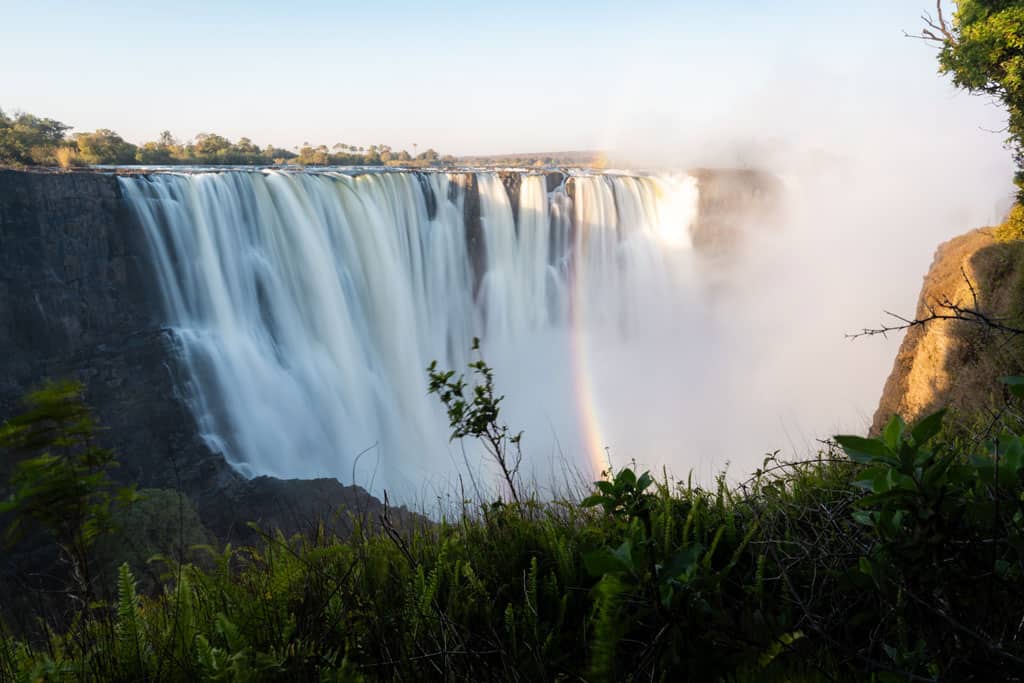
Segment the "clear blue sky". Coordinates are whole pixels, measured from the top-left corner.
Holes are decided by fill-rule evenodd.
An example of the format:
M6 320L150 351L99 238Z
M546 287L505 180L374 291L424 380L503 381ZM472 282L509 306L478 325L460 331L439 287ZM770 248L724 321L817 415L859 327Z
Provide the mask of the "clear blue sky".
M685 144L702 131L748 130L773 135L895 109L916 116L946 107L942 116L976 124L999 122L978 100L957 95L936 75L933 53L924 45L901 37L931 0L858 0L851 2L733 0L618 2L559 0L513 2L401 0L326 1L188 0L153 2L0 0L0 107L54 117L84 130L108 126L134 142L152 139L164 128L185 139L205 130L289 147L303 142L432 146L443 152L478 153Z

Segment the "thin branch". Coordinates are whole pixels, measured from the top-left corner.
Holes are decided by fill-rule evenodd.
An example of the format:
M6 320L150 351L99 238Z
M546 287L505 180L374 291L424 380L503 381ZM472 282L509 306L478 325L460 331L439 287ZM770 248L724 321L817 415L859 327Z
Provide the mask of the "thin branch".
M958 40L944 14L941 0L936 0L936 15L934 16L928 12L924 12L920 17L925 26L919 33L911 34L904 31L904 36L939 44L943 46L956 44Z
M1007 318L995 317L982 311L977 289L962 266L960 271L970 293L971 305L967 306L953 301L949 296L945 295L940 299L924 305L927 315L912 319L887 311L883 312L900 323L893 325L880 324L877 328L863 328L860 332L844 335L849 339L879 335L885 337L888 333L907 330L916 327L922 327L935 321L947 320L956 320L976 325L1011 336L1024 335L1024 328L1014 326L1006 323Z
M915 327L922 327L936 321L951 321L955 320L981 326L981 327L1010 335L1024 335L1024 329L1007 324L1000 318L991 317L975 309L961 306L946 299L935 305L926 307L930 314L923 317L913 319L909 319L889 311L883 312L900 323L893 325L880 324L877 328L863 328L860 332L844 335L849 339L856 339L861 337L878 335L887 336L888 333L902 331Z

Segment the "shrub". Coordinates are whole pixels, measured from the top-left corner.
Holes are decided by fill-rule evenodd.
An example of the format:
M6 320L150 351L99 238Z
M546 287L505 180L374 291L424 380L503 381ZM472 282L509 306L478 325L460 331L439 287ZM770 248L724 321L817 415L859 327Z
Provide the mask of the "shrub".
M1024 240L1024 205L1018 204L1014 205L1005 221L1000 225L996 227L993 234L998 241L1005 242Z
M0 678L44 680L615 680L801 681L1012 680L1024 669L1020 619L1024 603L1024 440L1010 430L981 445L944 435L940 413L909 427L896 417L876 440L844 435L811 460L787 464L770 455L750 480L730 487L722 476L709 488L628 469L606 473L586 499L541 501L519 488L518 501L468 504L458 517L399 531L388 520L353 519L355 533L343 541L319 530L304 537L266 533L257 548L204 548L209 559L201 566L176 557L158 558L164 572L159 592L145 595L127 564L118 572L116 605L83 612L67 631L51 631L44 642L28 644L0 635ZM452 415L453 430L474 412L467 408ZM1024 378L1007 379L1011 391L1024 394ZM477 428L497 419L496 409Z
M80 160L77 148L69 146L63 146L57 148L54 153L57 165L66 170L74 166L80 165Z

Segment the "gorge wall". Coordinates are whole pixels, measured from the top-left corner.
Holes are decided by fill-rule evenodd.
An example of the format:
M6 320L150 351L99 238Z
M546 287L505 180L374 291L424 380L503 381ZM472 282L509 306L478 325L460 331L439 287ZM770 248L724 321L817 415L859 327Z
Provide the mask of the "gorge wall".
M112 472L115 479L142 487L182 489L197 504L203 522L222 538L248 538L247 520L292 530L314 518L313 510L331 510L340 505L378 511L381 505L359 487L345 487L332 479L304 482L281 482L265 477L250 480L238 474L200 437L194 417L182 395L186 380L182 373L179 344L166 326L147 241L123 199L117 175L85 172L58 174L0 170L0 416L20 413L22 396L48 379L77 379L86 386L86 399L98 418L100 443L117 450L120 466ZM0 469L5 482L7 466Z
M0 415L16 414L21 396L47 378L76 378L86 385L86 397L102 424L101 442L118 450L121 465L114 477L146 487L181 488L196 502L202 521L223 538L248 519L293 529L316 511L346 505L377 510L380 504L357 486L343 486L332 478L304 482L242 477L204 437L188 399L192 381L182 362L182 341L169 327L149 240L124 195L124 184L116 174L91 172L43 173L0 171L0 364ZM696 249L710 244L719 253L737 238L747 214L776 210L779 188L772 176L750 172L702 171L698 174L701 208L691 229ZM449 173L448 196L438 196L426 174L416 176L424 190L424 206L431 219L458 192L474 276L473 291L478 294L487 256L482 244L486 221L478 173ZM517 197L526 174L502 172L498 174L516 225L521 224ZM543 175L543 189L549 193L562 186L569 198L576 198L578 181L560 172ZM571 216L567 216L570 231L576 229Z

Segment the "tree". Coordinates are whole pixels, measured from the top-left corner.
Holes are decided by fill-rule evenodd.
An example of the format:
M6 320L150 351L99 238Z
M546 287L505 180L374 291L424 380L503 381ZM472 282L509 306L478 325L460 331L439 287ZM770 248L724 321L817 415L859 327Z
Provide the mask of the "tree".
M116 465L113 452L97 446L94 439L95 425L91 412L82 400L84 388L79 382L50 383L28 395L25 412L0 426L0 447L14 456L8 482L10 493L8 499L0 503L0 512L13 512L13 520L7 528L8 539L15 540L23 534L26 521L34 521L53 537L66 561L70 564L79 597L88 604L93 596L93 578L90 570L89 551L96 539L111 528L112 484L107 475L108 469ZM117 498L126 503L135 499L134 487L117 491Z
M54 150L64 142L65 134L71 127L56 120L38 117L31 114L20 113L12 118L0 111L0 164L39 164L54 163Z
M296 160L300 164L304 165L323 166L329 165L330 161L329 151L325 144L314 148L307 145L302 147Z
M479 440L492 460L498 465L514 503L521 502L518 487L519 470L522 462L521 440L522 432L512 433L507 425L499 421L500 405L505 396L495 396L493 369L481 358L467 365L476 377L475 384L471 387L463 375L455 376L455 370L439 370L436 361L431 362L427 369L429 378L428 393L437 395L447 411L451 429L451 440L473 437ZM478 338L472 340L472 351L479 353L481 344Z
M194 153L198 160L210 163L218 162L218 155L231 149L232 145L229 139L219 135L211 133L200 133L195 137L195 141L192 147Z
M92 133L79 133L75 137L82 160L89 164L130 164L136 160L136 146L127 142L111 129L99 129Z
M942 7L942 0L936 0L936 15L925 13L922 18L926 26L915 37L937 44L940 48L938 59L940 72L952 77L954 84L975 94L989 95L1006 107L1008 113L1007 142L1017 168L1014 181L1018 188L1018 201L1024 200L1024 0L959 0L951 20L947 19Z
M158 144L165 147L177 147L179 143L177 140L169 130L165 130L160 133L157 142Z
M167 164L172 163L173 159L171 148L156 142L147 142L137 149L135 159L142 164Z

